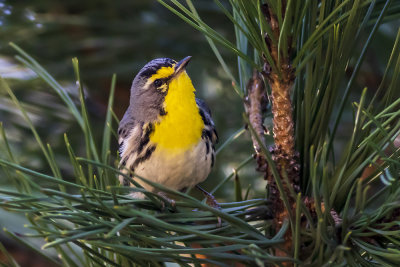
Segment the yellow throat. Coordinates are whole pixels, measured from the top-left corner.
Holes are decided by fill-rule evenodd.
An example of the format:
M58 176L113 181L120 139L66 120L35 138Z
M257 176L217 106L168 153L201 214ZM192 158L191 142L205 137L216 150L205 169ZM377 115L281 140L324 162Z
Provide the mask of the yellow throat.
M204 127L204 123L199 113L199 110L195 98L195 89L186 71L183 71L170 81L169 88L164 101L164 110L166 111L166 115L160 117L160 121L156 123L153 133L150 137L150 140L158 146L162 148L167 149L170 153L183 151L197 144L201 138L202 131Z

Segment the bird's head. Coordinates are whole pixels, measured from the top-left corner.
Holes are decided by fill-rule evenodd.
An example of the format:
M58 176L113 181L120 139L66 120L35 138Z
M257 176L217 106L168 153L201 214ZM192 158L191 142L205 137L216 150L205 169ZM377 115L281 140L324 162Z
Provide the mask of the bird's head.
M149 119L149 115L153 121L157 118L160 111L163 107L164 100L166 96L170 91L181 92L185 92L187 91L193 94L194 88L190 79L186 73L186 67L192 57L188 56L178 62L169 58L161 58L155 59L146 64L140 71L135 78L132 85L131 92L130 107L142 113L146 113L146 118ZM138 116L143 116L143 114L138 114Z
M133 82L132 89L133 93L137 94L141 94L145 91L150 91L154 93L163 94L167 93L171 82L180 78L181 78L181 74L185 74L186 67L192 57L188 56L178 62L172 59L166 58L161 58L155 59L146 64L140 71L135 78Z

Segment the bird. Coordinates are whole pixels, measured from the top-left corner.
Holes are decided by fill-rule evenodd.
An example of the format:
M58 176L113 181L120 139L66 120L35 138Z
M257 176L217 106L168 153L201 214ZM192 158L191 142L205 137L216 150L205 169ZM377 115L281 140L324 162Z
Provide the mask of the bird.
M212 203L212 206L218 206L213 196L197 185L204 181L209 174L215 162L215 145L218 141L218 135L208 107L205 102L195 96L195 89L190 78L185 70L192 56L188 56L178 62L169 58L159 58L151 60L140 70L132 82L129 105L118 127L118 135L120 162L119 167L124 175L119 176L120 183L124 186L134 186L126 176L128 175L133 179L138 176L160 184L168 188L181 191L187 188L196 187L202 191L207 197L207 203ZM152 186L140 180L135 180L146 190L151 192L162 193ZM141 199L145 197L143 193L135 191L129 196Z

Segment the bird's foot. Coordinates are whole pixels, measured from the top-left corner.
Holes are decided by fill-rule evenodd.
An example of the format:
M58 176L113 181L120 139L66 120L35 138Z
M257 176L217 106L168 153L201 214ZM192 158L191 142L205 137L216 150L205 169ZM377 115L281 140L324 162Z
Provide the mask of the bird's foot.
M214 196L202 188L200 186L196 185L196 188L200 190L204 195L206 198L206 203L211 207L221 210L221 208L219 204L216 200ZM217 217L218 222L217 225L218 228L222 226L222 221L220 217Z
M176 210L176 201L173 199L169 198L165 192L160 192L156 193L164 200L161 201L162 209L163 210L165 210L166 206L166 202L167 203L171 206L174 211Z

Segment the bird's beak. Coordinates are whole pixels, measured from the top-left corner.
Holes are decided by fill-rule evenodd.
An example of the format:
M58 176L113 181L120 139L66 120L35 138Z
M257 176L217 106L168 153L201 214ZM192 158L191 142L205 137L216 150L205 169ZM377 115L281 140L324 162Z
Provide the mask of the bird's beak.
M185 69L187 65L191 59L192 57L190 56L188 56L186 57L177 63L175 66L174 76L176 76Z

